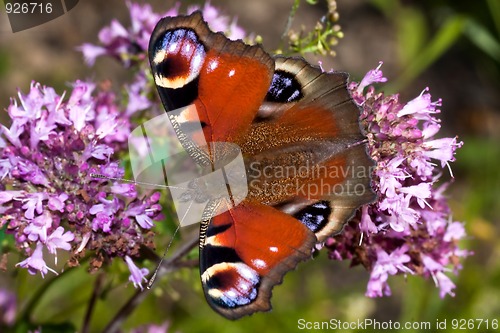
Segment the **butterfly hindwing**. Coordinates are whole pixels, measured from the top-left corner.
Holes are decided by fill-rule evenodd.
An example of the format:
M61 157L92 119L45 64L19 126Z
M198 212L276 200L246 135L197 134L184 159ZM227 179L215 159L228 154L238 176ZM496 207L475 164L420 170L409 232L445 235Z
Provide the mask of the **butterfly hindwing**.
M252 161L267 161L256 174L263 176L263 169L282 164L283 152L293 157L293 152L300 152L303 158L289 159L285 165L304 172L286 173L281 178L273 179L274 183L297 184L297 192L280 197L281 202L273 202L276 190L271 195L261 190L259 195L262 200L269 201L310 227L313 219L320 221L313 229L319 241L324 241L327 237L339 232L359 207L374 200L375 196L371 188L371 174L374 163L367 154L366 141L359 124L360 110L351 97L347 87L348 75L341 72L324 72L301 59L277 57L275 73L265 101L259 111L259 121L251 128L258 133L271 133L267 139L262 134L253 136L261 138L262 144L254 145ZM268 176L256 182L256 184L265 184L270 181ZM321 210L317 207L328 207Z

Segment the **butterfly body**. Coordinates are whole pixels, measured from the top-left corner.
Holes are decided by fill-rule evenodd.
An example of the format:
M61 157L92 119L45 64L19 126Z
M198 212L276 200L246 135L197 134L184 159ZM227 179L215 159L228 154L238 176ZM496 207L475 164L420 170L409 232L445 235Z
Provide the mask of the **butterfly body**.
M227 148L218 149L212 144L222 142L235 144L241 151L246 167L247 195L238 205L233 198L213 199L207 205L203 214L200 235L200 272L205 295L212 308L227 318L234 319L259 311L269 311L272 287L281 282L285 273L302 261L309 259L315 244L338 232L360 206L375 199L370 186L370 168L373 163L366 153L365 139L359 127L359 111L347 89L347 75L343 73L325 73L299 58L271 57L258 46L247 45L240 41L231 41L221 34L210 31L199 12L188 16L162 19L156 27L150 40L149 55L154 79L167 112L190 105L196 106L169 116L183 146L198 163L215 169L219 157L227 154ZM201 122L201 129L192 132L189 125L193 122Z

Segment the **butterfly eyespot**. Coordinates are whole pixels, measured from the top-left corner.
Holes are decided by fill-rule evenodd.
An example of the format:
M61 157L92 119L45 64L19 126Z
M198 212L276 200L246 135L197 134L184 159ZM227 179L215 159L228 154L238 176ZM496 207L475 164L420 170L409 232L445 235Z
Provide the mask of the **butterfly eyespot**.
M167 31L156 43L153 49L154 53L152 63L155 82L159 87L175 89L183 87L198 77L206 55L205 49L203 45L199 40L195 32L189 29L177 29Z
M294 102L300 100L303 96L301 84L297 80L294 74L287 72L283 70L276 70L273 76L272 82L267 94L266 99L271 102L276 102L287 103Z
M233 308L245 305L251 303L257 296L257 288L260 281L258 273L243 263L219 263L208 268L202 275L202 280L206 285L207 289L207 293L213 302L224 308Z
M306 207L294 214L294 217L301 222L313 232L317 232L323 228L328 222L329 218L332 213L332 209L328 201L320 201L316 203Z

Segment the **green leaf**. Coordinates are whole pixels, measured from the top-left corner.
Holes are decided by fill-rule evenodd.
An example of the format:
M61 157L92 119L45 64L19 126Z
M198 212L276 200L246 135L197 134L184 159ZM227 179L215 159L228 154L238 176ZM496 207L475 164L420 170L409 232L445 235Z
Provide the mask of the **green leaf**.
M4 240L6 235L5 236L5 232L6 226L5 226L1 229L0 230L0 249L2 248L3 240Z
M500 43L484 26L473 20L468 20L465 26L464 33L477 47L497 61L500 62Z
M404 8L398 11L397 19L396 20L399 52L401 65L405 67L414 59L415 59L424 46L428 33L426 20L422 12L408 7L409 8Z
M455 15L446 20L435 36L413 61L407 67L403 74L388 87L387 88L388 91L400 90L418 76L433 63L455 43L461 35L464 29L467 19L460 15Z
M397 11L400 6L399 0L371 0L372 5L374 6L384 13L385 17L392 18Z
M496 0L487 0L487 3L490 10L489 11L492 16L497 30L497 33L500 37L500 1Z
M75 326L68 322L64 322L66 323L52 324L45 324L38 327L36 327L40 332L47 333L72 333L77 331Z

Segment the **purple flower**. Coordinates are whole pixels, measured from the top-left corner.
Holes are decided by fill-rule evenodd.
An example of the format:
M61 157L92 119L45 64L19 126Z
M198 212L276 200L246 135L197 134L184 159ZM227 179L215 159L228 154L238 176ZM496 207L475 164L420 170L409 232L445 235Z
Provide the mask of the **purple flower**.
M50 253L55 255L55 262L57 266L57 257L56 250L59 248L68 251L71 249L71 242L75 239L74 234L70 231L65 232L63 227L59 226L47 239L46 246Z
M88 65L92 65L98 56L108 55L119 60L127 67L131 65L134 60L144 60L146 50L147 50L150 35L156 24L161 17L157 14L152 12L152 8L149 4L141 5L129 2L126 3L129 8L131 18L132 26L128 29L116 20L112 20L109 26L105 27L100 31L98 37L103 47L86 43L78 48L83 54Z
M39 240L44 243L46 242L47 238L47 230L52 227L52 218L49 213L45 213L38 216L32 220L24 230L24 232L28 237L29 241L35 241Z
M447 275L446 276L443 272L439 271L434 275L436 284L440 289L440 297L443 298L448 294L451 296L455 296L455 294L453 290L456 286Z
M154 221L161 216L156 194L151 198L148 194L140 196L134 185L124 185L114 181L110 184L107 179L92 179L89 174L94 173L116 178L124 177L124 169L113 158L116 154L125 152L127 138L130 133L130 120L124 109L115 103L115 95L109 91L96 91L96 85L90 82L76 81L68 94L58 95L53 88L43 86L33 82L27 95L19 93L19 100L12 100L7 110L12 121L10 129L2 126L0 137L4 138L4 145L0 149L0 172L2 179L0 190L0 227L7 225L6 231L14 236L18 249L31 257L18 264L33 273L38 270L44 276L49 269L42 257L43 247L56 259L57 249L67 251L76 250L69 264L78 265L78 258L87 255L83 249L104 251L111 258L136 253L141 245L152 246L152 234L148 234L143 226L152 227ZM128 209L141 206L137 223L130 223ZM103 256L97 254L90 260L91 271L102 266Z
M125 215L130 217L134 217L140 227L144 229L149 229L153 227L153 218L158 215L162 207L156 204L159 199L160 193L156 192L143 204L138 204L130 205L125 214Z
M92 230L96 231L101 230L105 233L110 233L111 231L111 227L113 223L113 217L104 213L98 213L94 219L92 221Z
M36 248L30 257L21 262L20 262L15 265L28 269L28 271L31 275L35 275L37 272L41 272L42 278L49 270L57 275L57 272L47 266L43 258L43 244L39 242L36 244Z
M431 196L431 188L432 184L430 183L419 183L421 184L405 187L399 188L399 192L406 193L409 198L416 198L418 204L422 209L426 205L432 208L425 200L426 198L430 198Z
M130 332L133 333L167 333L169 329L170 325L168 321L160 325L152 324L142 326L135 328Z
M382 93L376 93L371 84L386 81L379 66L374 70L369 71L359 84L352 82L349 87L353 97L362 109L361 120L368 136L370 154L376 163L372 178L378 197L377 202L363 207L355 219L360 224L346 226L343 233L326 241L330 258L337 260L350 259L355 263L360 263L369 270L370 274L366 295L371 297L391 295L387 276L401 274L418 274L426 278L431 277L439 288L441 297L446 294L453 295L454 285L445 273L451 271L450 266L457 272L460 267L459 258L467 256L470 252L460 249L457 241L464 238L466 234L462 224L451 220L450 210L443 194L447 184L436 186L445 166L451 170L449 163L455 160L455 151L463 144L455 138L434 138L441 126L435 117L443 102L439 99L433 102L428 88L424 89L420 95L406 104L400 102L398 95L386 96ZM434 162L440 161L441 169ZM363 237L365 233L370 237Z
M82 52L86 63L88 66L92 66L94 64L97 57L107 54L107 52L106 48L88 43L84 43L77 49Z
M150 229L152 226L153 228L153 222L151 218L145 214L141 214L136 216L136 220L137 222L141 227L145 229Z
M64 202L69 198L68 194L64 193L62 193L58 196L49 197L51 198L48 201L48 206L50 210L62 212L64 211Z
M449 167L451 173L451 168L448 163L455 160L454 155L456 149L462 146L462 142L457 142L457 138L442 138L425 142L423 145L426 149L423 153L426 157L434 159L441 161L441 166L444 167L445 165Z
M371 276L369 281L367 285L367 290L365 294L366 296L370 297L374 297L391 296L392 294L391 290L387 282L387 275L383 276L379 276L377 277Z
M406 104L397 114L398 118L407 115L413 115L416 119L421 120L432 120L434 119L429 115L441 112L436 107L443 105L441 99L435 102L431 102L431 95L428 93L429 89L428 86L420 95Z
M3 204L8 202L16 198L24 195L24 192L22 191L3 191L1 192L0 193L0 204Z
M29 219L33 219L36 209L36 213L41 214L43 210L42 203L43 205L43 200L45 200L48 194L44 193L33 193L31 194L26 194L22 200L22 202L25 204L21 207L26 210L25 211L24 216Z
M410 261L410 256L405 253L408 251L408 246L405 245L396 249L391 253L389 254L380 248L376 248L376 260L372 270L367 290L366 295L371 297L375 296L390 295L391 293L390 289L386 281L389 275L394 275L400 272L413 274L412 270L404 265Z
M14 121L11 126L10 128L5 127L7 126L1 125L2 133L8 141L9 141L15 146L20 148L21 146L20 140L19 138L24 131L24 124L20 121ZM5 140L3 144L5 147Z
M89 208L89 213L96 216L92 221L92 229L95 231L101 230L106 233L111 232L111 227L114 222L114 218L113 218L120 208L120 201L116 198L112 200L107 200L101 197L99 198L100 204L96 204Z
M147 268L143 268L141 269L137 267L129 256L125 256L125 260L131 274L129 277L129 281L133 283L135 288L139 287L142 291L143 290L142 281L146 282L147 280L145 276L149 274L149 270Z
M130 197L133 198L137 196L137 193L136 188L134 184L128 184L125 183L121 184L116 184L110 187L111 191L111 192L122 195L126 197Z
M140 72L135 78L135 82L125 87L128 93L129 99L127 105L126 114L130 116L131 115L137 112L148 108L152 106L152 102L148 99L146 91L144 90L148 85L147 79L144 73Z
M423 261L425 271L430 274L433 278L436 284L440 289L440 296L443 297L447 294L454 296L453 290L455 287L454 283L442 272L445 270L444 264L438 262L429 256L423 254L422 259L422 263Z
M197 4L188 8L187 13L190 14L198 10L201 10L203 17L208 24L211 30L224 33L228 38L233 40L242 39L245 37L245 31L241 27L237 26L235 17L232 21L229 17L220 14L219 10L210 4L208 0L201 9Z
M376 225L375 224L372 220L368 211L369 207L366 205L362 207L360 223L360 230L364 233L369 233L367 234L373 233L377 233L378 230Z
M449 224L448 223L443 239L446 242L451 242L454 240L459 240L465 237L466 236L466 232L463 224L459 222L453 222Z
M14 293L5 289L0 288L0 327L5 326L11 326L14 324L16 315L17 303L16 297Z
M383 73L380 69L383 63L384 62L380 62L378 67L375 69L368 71L367 73L361 81L358 86L356 90L358 94L362 94L364 88L375 83L382 83L387 81L387 78L383 77Z

